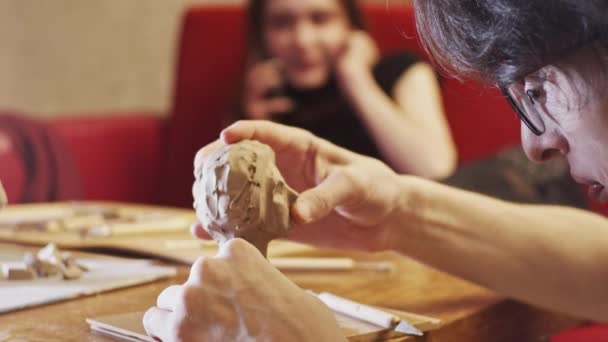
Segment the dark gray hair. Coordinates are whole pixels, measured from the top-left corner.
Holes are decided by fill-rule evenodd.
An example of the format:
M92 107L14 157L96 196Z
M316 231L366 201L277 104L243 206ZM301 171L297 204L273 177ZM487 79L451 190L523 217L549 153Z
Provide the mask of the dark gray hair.
M608 0L414 0L417 28L422 41L436 63L445 70L458 77L471 77L505 86L521 79L544 66L556 62L570 53L592 41L608 42Z

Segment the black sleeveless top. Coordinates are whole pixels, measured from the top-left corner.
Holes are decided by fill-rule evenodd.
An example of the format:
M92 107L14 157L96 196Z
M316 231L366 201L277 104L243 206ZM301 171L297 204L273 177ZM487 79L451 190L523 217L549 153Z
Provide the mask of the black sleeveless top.
M291 113L272 116L272 121L305 129L320 137L330 141L337 145L361 154L384 160L379 150L367 129L345 97L341 94L336 81L332 78L326 85L318 89L301 91L287 85L282 94L294 100L295 108ZM413 54L399 53L382 57L373 69L373 75L376 81L383 91L391 98L395 84L407 69L420 60Z

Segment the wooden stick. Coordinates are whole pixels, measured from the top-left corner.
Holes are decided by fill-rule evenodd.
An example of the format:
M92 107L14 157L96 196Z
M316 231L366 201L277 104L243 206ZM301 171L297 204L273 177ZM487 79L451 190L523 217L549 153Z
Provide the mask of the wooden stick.
M164 243L164 247L171 250L190 249L218 248L218 244L212 240L207 240L190 239L186 240L166 240Z
M107 224L93 227L87 230L85 236L88 237L100 237L117 236L130 235L151 234L179 232L186 232L191 222L191 221L183 217L170 217L163 220L149 221L143 222L125 223Z
M356 266L356 262L350 258L318 258L312 257L304 258L287 257L283 258L269 258L270 263L282 270L291 270L295 271L300 270L330 271L341 270L353 270Z

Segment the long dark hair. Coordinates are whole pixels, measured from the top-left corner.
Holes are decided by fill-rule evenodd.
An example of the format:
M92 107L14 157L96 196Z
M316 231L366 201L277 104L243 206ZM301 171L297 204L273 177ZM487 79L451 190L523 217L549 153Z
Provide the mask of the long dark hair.
M250 52L255 55L264 57L268 57L268 53L265 45L263 31L264 17L264 13L267 0L250 0L247 9L247 22L249 45ZM357 29L365 29L365 24L357 0L339 0L343 7L352 26Z
M457 76L475 77L504 86L522 79L527 75L546 65L556 62L571 52L592 41L606 42L608 34L608 0L414 0L418 32L423 43L438 65Z

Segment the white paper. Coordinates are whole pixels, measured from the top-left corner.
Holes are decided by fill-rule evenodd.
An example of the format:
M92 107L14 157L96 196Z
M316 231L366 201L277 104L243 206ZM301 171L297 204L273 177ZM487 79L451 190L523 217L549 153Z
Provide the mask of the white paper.
M29 307L70 299L149 282L159 279L175 275L175 268L154 265L148 260L135 260L120 258L105 258L101 257L93 259L79 258L77 262L89 268L89 272L84 272L81 278L73 280L64 280L60 277L46 278L40 278L32 280L0 280L0 313L12 311ZM6 263L15 262L14 258L0 259L0 263Z

